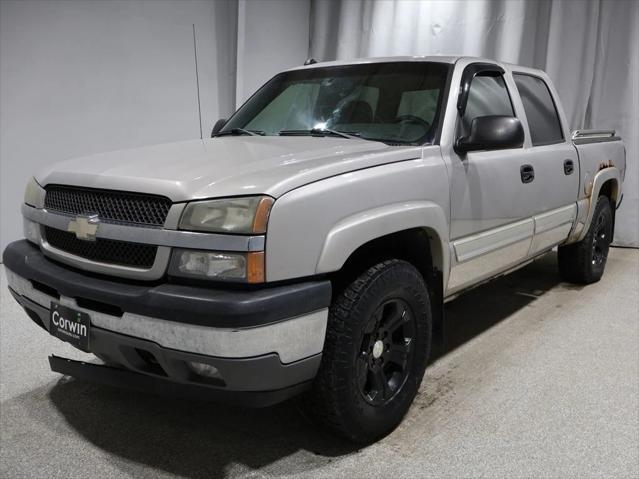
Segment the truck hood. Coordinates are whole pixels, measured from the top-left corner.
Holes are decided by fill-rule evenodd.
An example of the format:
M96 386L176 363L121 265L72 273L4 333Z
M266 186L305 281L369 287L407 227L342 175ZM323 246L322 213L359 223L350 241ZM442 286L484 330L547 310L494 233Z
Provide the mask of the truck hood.
M343 173L382 164L421 157L420 147L391 147L383 143L362 140L321 137L281 137L239 136L185 141L92 155L55 164L41 171L35 178L41 185L60 184L165 195L175 202L206 198L242 195L265 194L277 197L300 186Z

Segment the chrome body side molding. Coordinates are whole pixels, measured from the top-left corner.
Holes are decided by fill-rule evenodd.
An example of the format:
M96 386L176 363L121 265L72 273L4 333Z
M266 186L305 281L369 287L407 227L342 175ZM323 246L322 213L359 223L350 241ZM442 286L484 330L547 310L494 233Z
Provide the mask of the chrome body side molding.
M534 255L542 251L552 247L562 242L568 238L577 217L577 203L568 206L547 212L534 217L535 229L534 236L529 255Z
M578 204L574 203L529 218L456 240L451 243L455 262L451 269L446 295L449 296L517 267L544 252L565 241L568 237L577 218Z
M452 294L473 284L492 276L500 271L513 267L524 259L529 251L534 231L534 220L527 219L469 236L453 242L454 256L457 262L451 269L446 295Z
M462 263L471 260L490 252L501 249L514 243L519 242L531 237L533 232L533 225L532 220L529 219L513 223L467 237L454 242L454 246L457 262Z

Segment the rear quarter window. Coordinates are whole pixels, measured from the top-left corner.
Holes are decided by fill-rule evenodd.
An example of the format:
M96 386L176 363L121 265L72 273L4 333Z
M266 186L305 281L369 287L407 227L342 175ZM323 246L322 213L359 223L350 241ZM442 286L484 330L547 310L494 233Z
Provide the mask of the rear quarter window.
M558 143L563 142L564 138L557 110L549 89L545 82L540 78L524 74L513 74L514 79L522 101L528 122L532 142L533 146L538 146Z

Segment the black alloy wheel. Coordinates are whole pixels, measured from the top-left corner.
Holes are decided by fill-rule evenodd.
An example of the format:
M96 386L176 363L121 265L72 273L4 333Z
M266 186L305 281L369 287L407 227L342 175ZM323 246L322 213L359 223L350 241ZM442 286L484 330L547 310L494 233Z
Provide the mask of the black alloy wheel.
M358 383L359 389L366 402L374 406L381 406L391 400L404 384L410 372L411 361L413 353L413 344L416 328L414 315L406 301L396 298L385 302L377 308L365 328L357 364Z
M596 224L592 242L592 261L593 265L600 267L604 264L607 258L610 243L609 234L610 227L607 221L607 217L603 214L600 214L596 219Z
M590 225L583 239L579 242L558 246L558 264L561 277L567 281L579 284L589 284L600 280L604 271L612 239L614 220L613 208L614 204L607 196L599 196L597 200Z
M413 265L403 260L391 259L377 263L361 273L334 297L329 313L326 336L321 364L312 388L305 397L305 404L319 424L354 442L369 443L383 437L397 427L408 410L419 389L429 356L432 331L432 318L429 289L422 275Z

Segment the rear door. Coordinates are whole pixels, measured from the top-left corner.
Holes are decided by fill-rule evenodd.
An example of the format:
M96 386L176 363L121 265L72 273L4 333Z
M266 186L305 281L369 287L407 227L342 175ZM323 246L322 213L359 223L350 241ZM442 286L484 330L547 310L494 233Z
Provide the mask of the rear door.
M527 139L523 154L524 161L534 169L534 218L535 233L530 253L534 255L550 248L567 238L575 218L579 184L579 169L577 152L572 143L561 112L560 112L548 79L537 74L513 71L513 78L525 112L525 120L524 127Z

